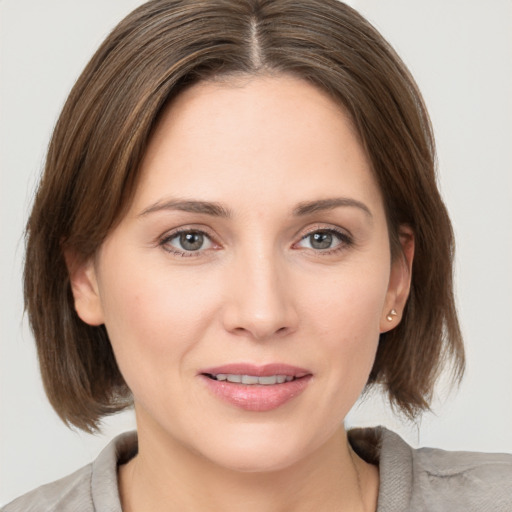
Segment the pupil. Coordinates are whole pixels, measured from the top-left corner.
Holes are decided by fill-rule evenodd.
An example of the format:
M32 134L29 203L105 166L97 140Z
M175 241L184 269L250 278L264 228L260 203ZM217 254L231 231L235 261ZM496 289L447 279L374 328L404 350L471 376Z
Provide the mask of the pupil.
M330 247L332 243L332 234L328 233L316 233L311 236L311 246L316 249L326 249Z
M198 250L202 247L204 238L202 234L198 233L184 233L180 235L180 243L183 248L187 250L193 251Z

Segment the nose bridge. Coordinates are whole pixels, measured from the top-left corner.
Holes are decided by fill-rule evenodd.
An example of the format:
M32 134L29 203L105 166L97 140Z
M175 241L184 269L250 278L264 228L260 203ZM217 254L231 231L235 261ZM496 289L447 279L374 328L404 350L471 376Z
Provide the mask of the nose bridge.
M240 252L233 263L228 302L225 314L225 324L227 329L232 332L250 334L253 338L261 340L275 335L293 331L296 327L297 317L289 287L287 270L276 249L271 247L255 250L253 246L252 250Z

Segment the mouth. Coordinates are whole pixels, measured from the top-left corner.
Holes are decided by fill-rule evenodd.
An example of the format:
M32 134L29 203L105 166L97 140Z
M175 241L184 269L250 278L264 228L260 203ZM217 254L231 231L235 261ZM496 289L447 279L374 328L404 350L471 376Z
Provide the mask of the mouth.
M265 386L281 384L295 380L304 376L277 375L261 376L241 374L228 374L220 373L218 374L203 374L209 378L220 382L224 381L246 385L261 385Z
M312 373L302 368L281 364L273 364L261 366L246 364L232 364L204 370L199 375L215 397L237 408L248 411L261 412L273 410L298 397L307 387L312 377Z

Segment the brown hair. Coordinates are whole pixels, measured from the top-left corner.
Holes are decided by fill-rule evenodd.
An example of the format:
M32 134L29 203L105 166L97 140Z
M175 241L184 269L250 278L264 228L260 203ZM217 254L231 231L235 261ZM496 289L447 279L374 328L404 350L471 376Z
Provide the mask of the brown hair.
M452 290L453 235L450 222L436 185L434 143L429 119L419 91L405 66L379 33L353 9L336 0L153 0L142 5L120 23L96 52L73 88L55 128L47 156L46 166L28 223L24 289L26 307L37 344L41 372L49 400L64 421L87 431L97 428L101 417L131 405L131 395L118 369L105 328L84 324L75 312L63 247L85 260L93 256L128 205L136 185L139 166L154 125L165 104L187 86L197 81L236 74L291 74L312 82L342 103L353 118L385 200L393 257L399 257L397 239L400 224L408 224L414 232L415 246L411 293L400 325L382 337L368 384L381 383L393 403L411 417L428 407L434 384L443 363L452 357L455 376L462 376L464 357Z

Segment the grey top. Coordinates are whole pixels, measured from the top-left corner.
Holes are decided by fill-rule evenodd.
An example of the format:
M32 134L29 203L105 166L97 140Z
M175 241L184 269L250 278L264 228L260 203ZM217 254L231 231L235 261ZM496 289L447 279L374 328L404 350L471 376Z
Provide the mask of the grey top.
M377 512L512 512L512 455L463 452L451 452L430 448L413 449L397 435L383 428L349 431L349 439L356 452L370 462L379 462L380 484ZM67 477L34 490L5 506L1 512L122 512L117 485L117 467L134 456L137 451L137 437L135 432L119 435L103 450L95 461Z

